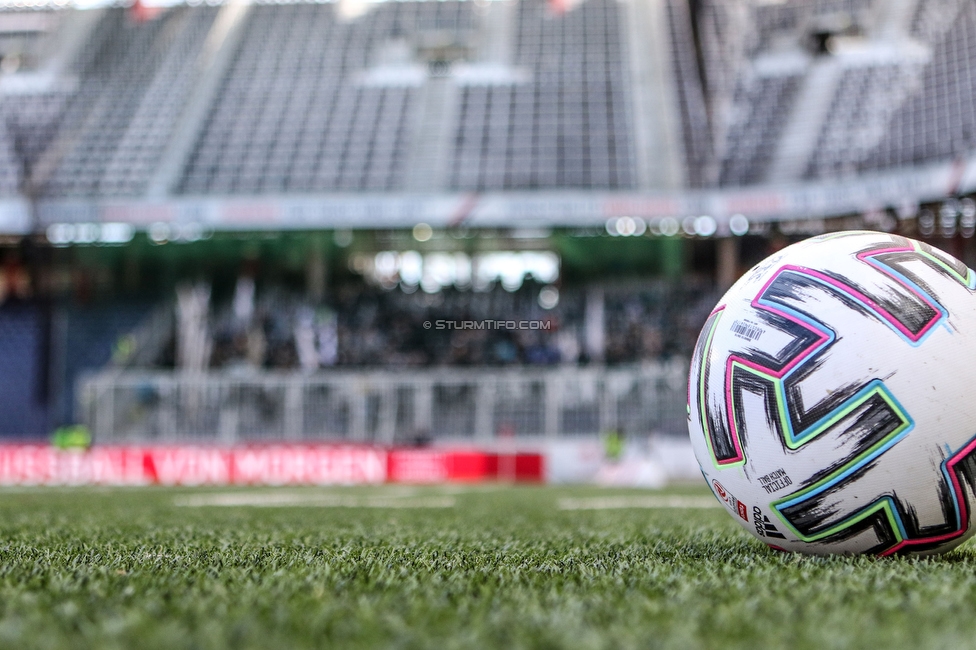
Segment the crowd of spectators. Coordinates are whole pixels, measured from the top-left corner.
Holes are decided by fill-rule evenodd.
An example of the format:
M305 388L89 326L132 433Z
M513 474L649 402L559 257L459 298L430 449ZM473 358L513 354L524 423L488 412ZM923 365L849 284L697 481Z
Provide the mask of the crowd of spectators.
M483 292L448 288L433 294L382 289L363 285L338 286L324 304L314 306L302 297L274 288L258 291L245 279L229 305L216 305L208 327L213 341L208 365L213 368L265 368L314 370L323 367L429 366L433 365L476 366L583 364L598 361L614 364L638 362L691 353L695 338L717 296L707 288L659 282L599 287L547 287L530 280L511 293L499 286ZM587 300L601 300L600 325L594 325L592 314L587 313Z

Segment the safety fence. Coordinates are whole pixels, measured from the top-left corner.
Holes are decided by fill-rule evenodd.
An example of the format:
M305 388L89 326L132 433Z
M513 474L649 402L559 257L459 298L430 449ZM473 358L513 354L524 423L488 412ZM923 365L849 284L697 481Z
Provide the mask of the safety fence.
M310 442L337 441L397 445L458 440L482 443L502 440L549 439L606 434L613 431L630 438L658 434L686 433L686 397L687 361L675 361L627 367L553 367L545 369L443 369L363 371L339 370L308 375L296 374L252 373L240 376L218 373L147 372L132 370L111 370L82 380L78 393L80 420L91 429L96 443L190 443L231 445L243 442Z

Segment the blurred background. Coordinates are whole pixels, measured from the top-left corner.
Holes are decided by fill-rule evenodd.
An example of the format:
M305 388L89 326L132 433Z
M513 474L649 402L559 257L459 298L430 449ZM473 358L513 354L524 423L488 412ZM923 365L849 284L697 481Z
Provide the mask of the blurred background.
M541 456L543 478L650 484L698 472L686 446L686 368L699 329L718 298L744 270L790 242L832 230L873 229L921 238L973 265L976 257L976 3L966 0L441 0L150 4L5 0L0 9L0 435L6 442L111 445L353 444L380 448L478 449L499 458L524 452Z

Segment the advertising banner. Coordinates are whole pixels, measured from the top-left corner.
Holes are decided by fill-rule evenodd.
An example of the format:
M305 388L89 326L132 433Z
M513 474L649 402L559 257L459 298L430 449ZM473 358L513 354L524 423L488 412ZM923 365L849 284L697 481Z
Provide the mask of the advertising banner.
M301 485L374 484L388 482L429 483L504 480L538 482L543 481L544 463L541 454L521 454L503 455L475 450L423 449L389 449L366 445L264 445L229 447L201 446L100 446L85 450L63 450L44 445L0 445L0 485Z

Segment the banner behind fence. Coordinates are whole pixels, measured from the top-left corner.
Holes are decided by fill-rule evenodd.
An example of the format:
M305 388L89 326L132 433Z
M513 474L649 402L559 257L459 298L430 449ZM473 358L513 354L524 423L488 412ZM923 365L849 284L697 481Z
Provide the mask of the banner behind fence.
M371 484L387 482L427 483L501 480L541 482L545 472L543 456L537 453L501 454L476 450L438 449L387 449L364 445L279 445L234 447L180 446L106 446L83 450L62 450L40 445L0 445L0 485L304 485Z

